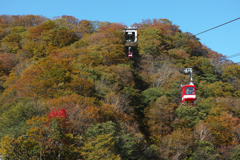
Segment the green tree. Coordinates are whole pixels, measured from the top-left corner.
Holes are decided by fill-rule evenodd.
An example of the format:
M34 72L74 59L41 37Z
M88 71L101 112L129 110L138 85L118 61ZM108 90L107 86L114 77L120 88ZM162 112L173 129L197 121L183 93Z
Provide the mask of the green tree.
M176 112L176 116L177 115L179 119L181 119L185 118L187 120L189 128L190 127L192 127L198 123L200 119L198 115L198 112L197 107L189 106L181 105L181 106L177 108Z
M153 28L148 28L146 29L141 31L140 36L138 42L139 40L139 46L140 50L139 54L141 55L148 54L152 56L154 60L158 55L162 54L161 53L164 49L164 39L163 35L159 29Z
M238 144L233 150L229 158L229 160L235 160L240 159L240 147Z
M8 111L6 111L1 115L0 122L0 138L5 137L3 136L9 135L16 138L17 137L24 133L25 131L26 120L31 119L31 118L36 116L40 116L44 115L47 111L48 110L45 104L42 102L41 101L35 102L31 99L30 98L26 98L21 100L14 105L14 104L9 108L8 109L6 105L4 108Z
M200 82L198 89L197 94L204 98L211 97L230 97L234 96L235 91L236 91L235 89L231 84L222 82L223 81L218 81L213 83L209 83L204 80Z
M225 66L224 71L222 77L224 78L222 79L226 81L230 80L228 81L233 81L237 79L240 79L240 66L236 64L232 65L229 65Z
M164 95L164 91L162 89L158 88L148 88L148 89L142 92L142 94L144 98L144 103L148 104L150 102L155 100L160 97Z
M28 129L25 130L27 137L25 137L22 135L17 138L17 139L7 136L4 137L1 142L1 153L5 159L37 159L41 153L42 159L65 159L69 160L72 159L76 159L80 157L79 148L80 143L81 139L79 136L73 136L73 134L67 132L67 125L66 120L61 117L56 118L56 117L52 118L40 117L37 116L27 121Z
M211 143L203 141L195 141L196 147L196 149L189 159L190 160L200 160L204 159L211 160L216 160L220 158L220 156L216 151L214 148L214 145Z
M147 146L146 145L143 140L143 135L139 133L137 133L135 129L123 123L117 124L114 123L110 121L108 121L108 122L100 124L94 124L89 127L86 133L86 141L85 141L82 154L86 156L85 158L87 158L95 156L109 158L108 156L113 156L114 158L129 159L148 159L149 156L142 153L142 149L147 151L145 152L154 152L152 149L146 150ZM102 153L100 153L96 150L102 151Z
M3 38L2 42L2 46L3 44L5 49L3 50L6 52L14 53L17 53L17 50L21 48L20 46L20 42L22 38L21 37L19 34L13 33L12 34L8 34L7 36Z
M111 134L112 133L108 134L99 135L95 138L88 141L84 143L84 145L81 149L81 154L84 160L85 159L90 160L94 159L105 160L119 160L121 159L119 155L115 155L111 150L114 146L114 142L112 139Z

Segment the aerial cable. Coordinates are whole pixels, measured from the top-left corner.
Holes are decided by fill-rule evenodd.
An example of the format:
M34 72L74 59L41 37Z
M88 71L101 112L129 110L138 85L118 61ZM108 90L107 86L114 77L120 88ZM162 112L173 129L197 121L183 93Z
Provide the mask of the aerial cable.
M240 19L240 17L239 17L235 19L222 24L215 27L209 29L196 34L195 35L195 36L198 35L202 34L209 31L217 28L227 24L235 21ZM173 44L177 43L176 42L180 42L188 38L189 38L191 37L187 37L183 39L175 42L172 42L172 43L164 45L165 46ZM184 32L183 34L185 34Z
M235 21L240 19L240 17L239 17L235 19L230 21L217 26L210 29L204 31L197 34L194 35L200 35L201 34L209 31L217 28L227 24Z
M231 58L235 57L240 56L240 53L238 53L233 55L227 56L227 58Z

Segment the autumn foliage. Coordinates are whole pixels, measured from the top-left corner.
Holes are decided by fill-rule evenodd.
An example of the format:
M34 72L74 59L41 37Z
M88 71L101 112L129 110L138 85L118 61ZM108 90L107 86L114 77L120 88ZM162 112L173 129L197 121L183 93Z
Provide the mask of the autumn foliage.
M66 115L66 110L63 108L59 109L55 109L55 108L49 113L48 117L49 119L54 118L59 118L63 119L66 118L67 114Z
M239 159L240 147L240 66L227 59L227 57L212 50L200 42L198 37L188 32L182 32L179 26L166 19L148 19L132 25L138 28L138 40L137 45L132 47L133 55L131 61L127 56L128 49L125 45L125 25L121 23L116 23L93 21L83 19L81 20L69 15L58 16L51 19L36 15L0 15L0 155L6 159L39 159L40 152L43 159L129 159L133 160L166 159ZM186 106L181 104L181 90L180 85L189 83L189 76L182 71L188 67L193 68L193 78L196 88L197 104L193 106Z

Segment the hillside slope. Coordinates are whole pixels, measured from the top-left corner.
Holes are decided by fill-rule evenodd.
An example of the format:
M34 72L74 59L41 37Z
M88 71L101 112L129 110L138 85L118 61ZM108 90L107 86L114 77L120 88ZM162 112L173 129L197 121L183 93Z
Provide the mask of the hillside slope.
M0 152L6 159L37 159L41 151L43 159L184 159L238 159L240 151L239 139L240 135L240 65L235 64L222 55L201 44L198 38L190 33L183 33L177 25L166 19L145 20L141 23L132 25L138 28L138 46L134 48L132 61L127 56L127 50L125 46L125 38L123 30L126 26L122 24L83 20L79 20L71 16L63 16L52 19L40 16L28 15L23 16L17 15L0 15L0 22L0 139L1 143ZM196 87L197 105L191 106L181 106L181 84L189 84L190 75L184 74L183 70L188 67L193 68L193 79Z

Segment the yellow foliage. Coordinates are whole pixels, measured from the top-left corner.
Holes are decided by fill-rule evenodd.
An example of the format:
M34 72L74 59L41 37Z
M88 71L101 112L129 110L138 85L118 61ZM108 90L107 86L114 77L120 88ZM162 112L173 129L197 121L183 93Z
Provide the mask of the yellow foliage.
M106 134L97 136L95 139L90 139L89 141L85 142L84 146L81 149L81 154L83 157L83 159L90 160L94 159L103 160L121 160L120 155L116 155L111 151L114 146L115 142L114 142L112 137L111 135L112 133L108 134Z

